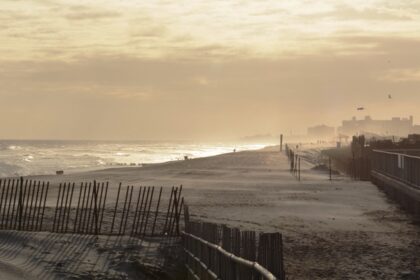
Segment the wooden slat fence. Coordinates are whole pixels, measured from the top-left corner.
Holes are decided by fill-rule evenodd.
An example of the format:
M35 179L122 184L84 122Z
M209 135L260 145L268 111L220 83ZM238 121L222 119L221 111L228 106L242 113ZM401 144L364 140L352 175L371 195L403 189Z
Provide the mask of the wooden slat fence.
M384 175L391 177L394 179L418 189L420 189L420 156L415 156L402 153L385 151L386 150L373 150L371 154L371 162L372 170Z
M286 144L285 147L285 152L287 157L290 165L290 171L293 176L298 180L300 181L301 179L301 156L294 151Z
M83 182L79 184L68 182L61 183L57 186L53 186L48 182L20 178L14 178L0 179L0 229L7 230L38 231L47 231L61 233L93 234L143 236L180 236L180 215L183 208L182 187L172 187L169 198L165 198L163 188L127 186L123 187L121 183L115 188L110 188L109 182Z
M222 226L212 223L189 221L188 207L186 207L184 212L186 217L185 230L183 233L184 250L186 254L186 264L188 279L212 279L233 280L286 279L283 264L283 254L282 235L279 233L257 233L254 231L240 231L239 229Z

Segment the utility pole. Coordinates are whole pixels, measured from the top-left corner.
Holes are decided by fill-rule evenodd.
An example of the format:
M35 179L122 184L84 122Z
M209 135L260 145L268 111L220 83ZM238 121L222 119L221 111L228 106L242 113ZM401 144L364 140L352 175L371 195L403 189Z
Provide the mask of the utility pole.
M329 180L332 181L332 170L331 161L331 157L329 157Z
M284 151L283 150L283 134L281 134L280 137L280 152Z
M300 182L301 178L301 158L299 155L298 160L298 179Z

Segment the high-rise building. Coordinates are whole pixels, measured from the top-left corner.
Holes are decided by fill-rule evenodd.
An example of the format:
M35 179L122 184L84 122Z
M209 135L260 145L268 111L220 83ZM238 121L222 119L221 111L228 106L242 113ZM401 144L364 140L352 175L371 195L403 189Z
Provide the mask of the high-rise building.
M307 131L307 135L310 137L318 139L323 139L330 138L335 136L335 128L324 125L319 125L317 126L309 127Z
M345 135L349 135L372 134L376 134L382 136L406 136L411 133L412 133L416 126L413 126L413 117L411 116L408 118L403 118L395 117L389 120L373 120L370 116L366 116L364 119L358 120L354 117L350 120L343 120L342 125L338 128L338 132Z

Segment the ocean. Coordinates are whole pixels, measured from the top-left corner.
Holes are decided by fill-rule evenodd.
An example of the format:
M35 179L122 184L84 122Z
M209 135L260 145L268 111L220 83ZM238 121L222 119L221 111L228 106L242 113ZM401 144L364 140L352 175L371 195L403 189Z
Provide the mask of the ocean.
M219 143L207 144L180 142L165 142L145 141L125 142L95 141L17 140L0 140L0 177L55 174L56 170L62 170L66 173L71 173L105 168L119 166L140 166L144 164L157 163L178 160L183 160L185 156L192 158L211 156L229 152L247 150L264 148L265 144L223 144Z

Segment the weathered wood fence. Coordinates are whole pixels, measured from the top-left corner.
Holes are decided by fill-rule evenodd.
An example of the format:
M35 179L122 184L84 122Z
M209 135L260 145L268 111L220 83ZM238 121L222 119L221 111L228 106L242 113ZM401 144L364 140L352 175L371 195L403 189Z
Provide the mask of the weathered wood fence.
M371 162L372 170L393 178L399 181L416 188L420 189L420 156L409 155L407 154L382 150L373 150L371 156Z
M285 148L285 152L288 158L288 159L290 166L290 171L295 178L300 181L301 179L301 157L286 144Z
M108 182L83 182L78 184L67 182L53 186L48 182L18 178L0 179L0 229L9 230L36 231L46 231L62 233L94 234L144 236L180 236L180 215L183 208L182 187L172 187L169 198L165 198L163 194L163 188L127 186L123 188L121 182L117 188L110 188Z
M391 198L397 202L407 211L414 215L415 219L420 219L420 157L412 155L381 150L373 150L371 156L371 164L372 168L370 177L371 181L379 187Z
M189 222L188 209L186 206L186 214L185 231L182 233L186 258L186 264L188 279L212 279L233 280L286 279L283 264L283 252L282 235L279 233L257 233L254 231L241 231L236 228L232 228L211 223L199 222Z

